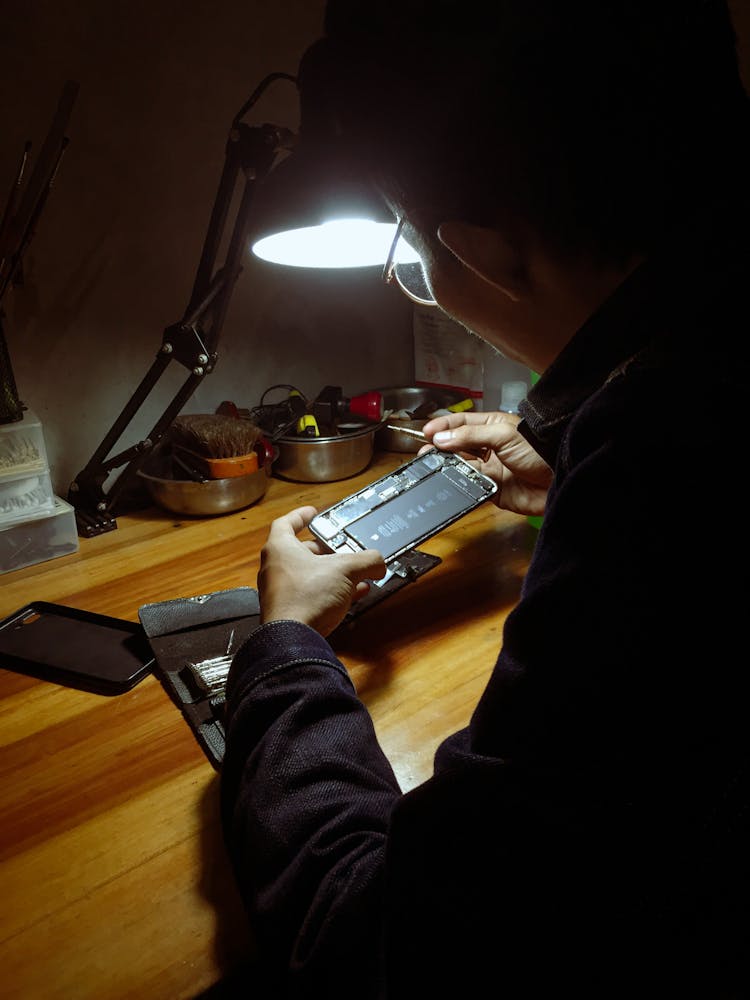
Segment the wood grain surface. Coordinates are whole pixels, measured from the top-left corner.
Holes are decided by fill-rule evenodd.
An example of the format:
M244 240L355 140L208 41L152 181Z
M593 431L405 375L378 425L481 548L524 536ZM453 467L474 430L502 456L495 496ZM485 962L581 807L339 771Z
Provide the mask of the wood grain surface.
M0 673L0 864L3 904L0 919L0 994L7 1000L104 1000L131 997L172 1000L195 997L239 967L253 952L252 934L242 910L223 849L218 813L218 776L159 680L151 674L128 693L110 697L77 691L2 669ZM505 617L516 602L536 533L524 520L486 504L420 548L442 558L440 565L352 622L336 639L335 647L372 714L378 735L405 791L430 776L435 748L444 737L466 724L495 661ZM119 517L116 531L80 541L80 552L0 576L0 619L32 601L49 601L137 622L140 605L256 583L259 552L272 519L303 503L322 508L403 463L403 453L378 454L364 474L337 483L299 484L272 478L266 494L249 509L215 518L182 518L154 508Z

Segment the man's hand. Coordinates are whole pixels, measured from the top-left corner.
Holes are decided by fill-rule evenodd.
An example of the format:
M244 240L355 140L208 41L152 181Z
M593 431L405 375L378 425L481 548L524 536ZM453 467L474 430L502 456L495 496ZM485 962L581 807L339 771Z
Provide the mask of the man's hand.
M475 464L479 471L497 482L499 489L493 500L498 506L520 514L538 516L544 513L547 492L552 479L552 470L516 429L520 418L505 413L493 412L482 413L469 411L431 419L423 428L426 437L442 450L458 453Z
M267 540L262 550L258 584L262 623L282 619L292 619L311 626L324 636L328 635L343 619L351 604L368 590L367 580L382 578L386 570L382 556L375 550L342 554L325 552L316 540L302 541L297 536L309 523L317 511L314 507L306 506L294 510L272 522Z

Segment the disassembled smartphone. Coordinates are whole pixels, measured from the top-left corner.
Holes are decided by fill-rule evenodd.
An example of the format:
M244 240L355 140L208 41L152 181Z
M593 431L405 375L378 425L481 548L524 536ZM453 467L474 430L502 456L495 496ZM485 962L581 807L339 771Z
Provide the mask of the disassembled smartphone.
M415 458L366 487L317 514L308 525L314 536L332 551L359 551L370 548L379 550L387 565L395 564L399 557L450 525L493 496L497 490L497 484L457 455L435 449Z

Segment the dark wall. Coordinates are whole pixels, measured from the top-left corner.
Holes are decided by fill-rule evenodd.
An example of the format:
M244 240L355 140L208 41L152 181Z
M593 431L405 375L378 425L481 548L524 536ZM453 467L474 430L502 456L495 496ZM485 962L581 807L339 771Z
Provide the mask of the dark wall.
M41 148L66 79L80 84L68 129L70 143L25 263L24 285L5 296L6 332L20 398L42 418L56 491L65 497L70 480L86 462L153 360L164 328L181 319L188 302L223 163L225 142L232 118L267 73L295 72L300 54L321 31L324 0L77 0L74 4L31 0L21 4L4 4L0 36L0 207L4 204L26 138ZM225 398L250 407L275 382L290 382L312 396L326 384L340 385L350 394L379 385L409 384L413 377L410 305L396 290L382 286L376 269L338 275L272 267L247 254L220 340L218 364L185 409L210 412ZM296 89L282 80L272 85L245 119L250 124L269 123L297 127ZM145 436L187 372L173 364L121 446Z

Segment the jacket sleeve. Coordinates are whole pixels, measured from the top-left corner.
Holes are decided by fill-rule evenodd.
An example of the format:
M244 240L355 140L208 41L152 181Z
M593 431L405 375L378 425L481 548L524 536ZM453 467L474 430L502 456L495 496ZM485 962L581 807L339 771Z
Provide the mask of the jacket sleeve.
M227 850L264 959L296 996L351 996L354 983L357 997L376 996L380 977L383 867L386 832L394 804L401 796L397 780L377 741L370 716L329 644L317 632L295 621L275 621L257 628L236 655L227 685L226 751L222 769L222 819Z

